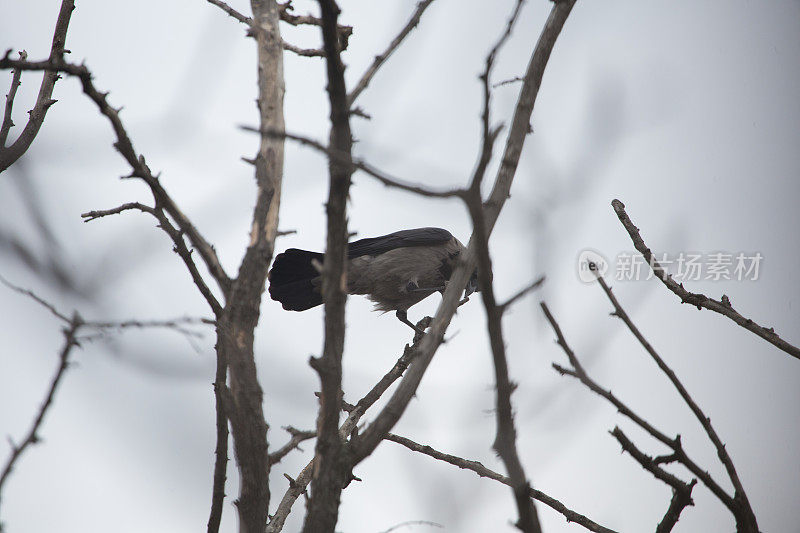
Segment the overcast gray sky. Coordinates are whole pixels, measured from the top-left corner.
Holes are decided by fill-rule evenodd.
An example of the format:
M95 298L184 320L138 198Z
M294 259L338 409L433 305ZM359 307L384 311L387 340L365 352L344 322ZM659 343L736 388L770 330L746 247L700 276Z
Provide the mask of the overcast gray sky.
M798 532L795 507L800 495L800 362L720 316L683 305L656 280L616 281L618 264L633 248L609 204L622 199L651 249L676 260L683 254L761 254L758 280L685 280L688 290L730 298L736 310L800 344L800 287L797 283L800 169L800 2L578 1L548 64L513 193L492 237L497 292L502 299L542 274L548 278L545 288L514 307L505 321L521 457L533 485L611 529L651 532L669 504L670 490L636 465L606 432L618 424L652 456L666 451L592 394L550 369L551 362L565 362L537 306L545 298L590 374L669 435L680 433L688 452L728 489L713 448L667 381L616 318L599 287L580 282L576 264L581 250L594 249L612 262L607 277L634 320L709 415L732 456L763 531ZM136 331L84 344L41 433L45 442L25 455L3 493L3 520L9 532L71 531L196 531L205 528L209 507L214 440L212 331L193 344L172 332ZM254 188L251 168L239 160L256 152L257 139L238 127L255 124L255 55L241 25L204 0L117 2L78 0L67 41L72 61L86 62L121 113L134 143L181 207L215 245L228 271L235 271L246 243ZM166 238L146 216L133 213L83 224L79 213L149 198L142 183L117 179L129 171L112 146L112 131L73 79L59 81L43 130L21 163L0 176L0 235L16 235L38 252L46 249L23 200L20 183L29 183L49 220L68 272L80 291L61 291L6 252L0 256L0 275L86 317L106 320L209 315ZM360 102L373 120L353 119L357 154L391 174L439 188L463 185L469 177L479 143L479 71L514 2L436 0L413 35L378 75ZM338 531L376 533L407 520L428 520L455 532L513 531L514 506L508 488L385 442L355 473L364 480L345 490ZM503 471L490 449L494 434L491 358L479 298L460 310L397 433ZM322 310L291 314L265 298L256 349L272 446L284 443L283 425L314 427L318 379L306 360L321 350ZM61 326L36 304L0 286L0 432L19 438L29 425L55 367ZM471 226L458 201L433 201L390 190L357 173L350 202L350 228L363 237L419 226L444 226L465 242ZM344 385L346 399L356 400L392 365L410 338L408 328L355 296L349 300ZM280 228L298 232L279 241L279 246L322 250L327 173L324 159L307 149L288 144ZM342 21L355 27L345 59L350 85L404 23L416 2L342 2ZM328 136L323 61L286 55L286 128L324 140ZM59 1L0 2L0 49L26 49L31 59L46 58ZM495 82L521 75L551 4L539 0L529 2L496 68ZM733 519L700 485L675 531L733 531ZM310 443L273 471L273 508L287 486L282 472L295 476L314 448ZM510 84L495 90L493 120L508 123L520 85ZM15 109L15 123L22 125L39 87L37 75L25 73ZM539 503L539 512L546 532L584 531ZM223 530L235 531L236 470L230 466ZM318 30L283 27L286 39L301 46L317 46ZM410 310L413 320L436 311L437 295ZM303 512L301 500L285 531L297 531ZM297 0L297 13L316 12L316 3ZM11 75L2 73L0 85L6 92ZM419 524L408 531L439 531ZM249 13L247 1L230 4Z

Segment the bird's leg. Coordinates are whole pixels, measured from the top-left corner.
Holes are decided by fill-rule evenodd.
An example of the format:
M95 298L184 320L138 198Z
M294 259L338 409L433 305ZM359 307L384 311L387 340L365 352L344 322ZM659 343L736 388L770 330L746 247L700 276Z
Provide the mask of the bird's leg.
M396 310L396 317L402 322L410 327L415 330L415 332L419 333L424 335L425 331L420 329L408 319L406 310Z
M405 288L406 292L410 293L415 292L431 292L442 291L446 288L444 286L438 287L424 288L420 288L415 282L411 281L407 283Z

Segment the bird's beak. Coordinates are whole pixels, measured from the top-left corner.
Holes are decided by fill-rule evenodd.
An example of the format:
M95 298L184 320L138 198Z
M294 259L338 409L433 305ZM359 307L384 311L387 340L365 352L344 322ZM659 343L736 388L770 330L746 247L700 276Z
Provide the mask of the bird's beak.
M477 276L477 274L473 274L470 278L465 288L464 296L465 298L475 292L479 290Z

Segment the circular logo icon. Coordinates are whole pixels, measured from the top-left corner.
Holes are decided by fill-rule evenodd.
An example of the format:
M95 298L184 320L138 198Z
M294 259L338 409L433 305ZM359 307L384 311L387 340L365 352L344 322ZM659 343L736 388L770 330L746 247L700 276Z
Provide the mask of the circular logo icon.
M609 265L605 257L597 251L590 249L583 249L578 256L578 276L581 281L585 283L595 282L598 276L603 276L607 272Z

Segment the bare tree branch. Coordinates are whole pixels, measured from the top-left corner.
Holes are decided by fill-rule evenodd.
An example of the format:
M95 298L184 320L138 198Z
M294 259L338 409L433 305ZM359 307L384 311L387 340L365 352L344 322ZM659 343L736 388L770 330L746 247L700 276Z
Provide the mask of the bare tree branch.
M322 20L311 15L300 16L289 13L293 8L290 0L283 4L279 4L280 16L281 20L294 26L307 25L322 26ZM248 26L252 26L252 19L239 12L226 3L220 0L206 0L210 3L220 8L231 17ZM312 48L309 49L298 47L284 40L282 42L283 49L304 57L325 57L325 50ZM348 45L350 36L352 35L353 28L350 26L338 25L338 36L341 49L345 50Z
M43 299L30 290L18 286L5 279L3 276L0 276L0 282L12 290L28 297L32 299L44 307L63 322L70 323L71 320L64 314L57 310L57 308L52 304Z
M13 105L17 90L21 83L21 69L13 69L12 74L12 81L6 97L6 101L2 123L0 126L0 152L5 148L10 128L15 125L12 118ZM23 50L19 52L19 59L23 61L27 60L27 52Z
M413 396L433 356L444 337L444 333L460 301L460 296L477 262L475 245L473 236L463 262L455 269L430 328L420 344L415 361L382 411L353 444L353 456L356 463L368 456L397 422ZM487 238L490 233L508 196L526 135L529 131L529 121L547 61L557 38L574 4L574 0L557 2L553 8L531 57L515 111L504 153L491 195L485 205L485 221Z
M382 54L375 56L373 62L364 73L354 88L347 96L347 106L351 107L360 94L365 90L379 69L398 48L411 31L419 24L421 17L425 10L429 7L433 0L423 0L417 3L417 7L409 20L399 33L390 43L386 49Z
M239 12L223 1L219 0L207 0L207 2L216 6L223 10L226 14L240 22L245 24L249 26L252 24L252 19L243 14Z
M229 409L225 406L226 399L230 397L230 391L227 386L227 373L228 363L224 352L217 352L215 379L213 384L215 400L215 414L216 434L215 457L212 486L212 503L207 526L207 533L218 533L222 517L228 461L229 432L228 423Z
M306 431L298 430L290 426L284 428L291 436L290 440L283 446L269 455L270 464L274 465L279 462L294 449L299 449L299 445L303 442L316 437L316 431Z
M284 3L279 5L281 20L293 26L308 25L322 27L324 23L324 18L316 17L312 15L295 15L289 12L293 10L292 1L288 0ZM346 50L349 44L349 39L353 32L353 28L350 26L337 24L336 29L339 49L342 51Z
M519 530L531 533L540 533L541 529L536 508L529 496L530 486L516 448L516 432L511 404L511 393L516 386L510 381L502 329L502 307L498 306L494 294L492 268L484 210L481 194L481 185L487 165L491 159L494 143L501 128L492 129L490 124L491 98L490 78L497 54L509 37L523 5L523 0L518 0L503 33L487 56L485 69L480 78L483 87L482 146L480 158L472 181L465 198L474 229L472 243L477 249L478 282L487 317L487 326L495 371L496 395L496 416L497 428L493 448L503 461L510 478L519 516L515 525Z
M217 402L217 409L224 408L230 422L234 451L241 480L237 507L240 531L246 533L261 533L267 524L270 495L269 486L268 427L263 410L263 392L258 379L254 353L254 331L259 319L261 300L278 230L278 218L283 171L283 140L262 136L259 149L254 161L257 195L252 217L250 242L241 262L237 278L233 281L217 331L218 367L227 363L230 374L230 390L219 386L223 393ZM251 29L257 44L258 80L258 104L260 127L284 129L283 107L284 91L282 39L279 24L279 8L275 0L251 0L253 19ZM218 438L224 436L218 430Z
M683 448L680 435L673 439L666 435L633 411L610 391L603 388L590 378L567 343L561 331L560 327L544 302L542 302L541 307L557 338L557 342L567 356L574 369L568 369L554 363L553 368L562 375L568 375L574 377L593 392L605 399L615 406L619 413L631 420L657 440L669 447L673 452L668 461L676 461L683 465L696 477L735 515L738 511L738 504L711 476L708 472L695 463L686 453Z
M462 196L466 191L461 189L441 190L432 189L390 176L386 173L377 169L362 159L351 157L349 159L352 168L360 170L373 177L385 185L424 196L438 198L449 198ZM268 130L261 130L247 126L242 126L243 130L255 132L274 137L290 139L298 142L303 145L308 146L327 155L330 159L345 165L348 155L327 146L309 137L284 131Z
M80 215L86 223L107 216L119 214L126 211L137 210L152 215L159 223L159 227L170 237L174 244L174 250L181 258L189 271L193 281L211 308L217 318L222 314L222 306L207 285L204 278L200 273L192 257L191 252L184 242L183 235L179 230L174 227L160 207L152 207L136 202L130 202L117 207L105 210L95 210Z
M538 288L543 284L545 280L545 276L542 276L510 297L507 301L503 303L498 305L498 307L500 310L501 314L506 312L512 305L532 291Z
M47 70L44 75L34 107L29 113L29 120L17 139L14 143L6 147L4 143L0 143L0 174L22 156L29 148L39 131L48 110L56 101L52 97L53 90L56 82L59 78L57 71ZM49 57L50 61L62 61L65 53L65 41L72 12L74 8L74 0L62 0L55 28Z
M641 466L655 477L673 488L674 490L691 492L689 484L681 480L674 475L661 468L657 462L651 457L639 450L622 431L619 427L615 427L609 434L615 437L622 447L623 451L628 452ZM693 504L690 497L690 505L694 505Z
M59 356L59 365L53 378L44 401L29 431L20 445L12 444L12 450L0 476L0 497L2 488L20 457L30 445L38 443L40 439L37 434L43 422L45 416L54 399L57 388L69 364L69 356L73 347L78 345L76 338L77 331L83 324L82 320L76 312L72 318L68 319L69 327L64 329L64 343Z
M423 445L401 436L389 433L384 440L397 443L412 451L426 455L437 460L442 461L462 469L469 470L481 477L492 479L513 488L513 484L510 478L494 471L486 467L480 462L466 459L438 451L427 445ZM529 491L527 497L535 499L550 507L564 516L568 522L574 522L593 532L602 533L615 533L614 531L598 524L585 516L570 509L556 499L538 490L529 487Z
M187 268L194 283L211 308L215 316L219 317L222 312L222 306L209 288L193 260L191 250L187 247L183 237L183 233L173 226L163 209L150 207L138 202L131 202L118 207L106 210L98 210L80 214L86 223L107 216L119 214L125 211L136 210L152 215L159 222L158 226L169 236L174 245L173 250L180 256Z
M125 211L132 210L138 210L142 212L150 214L156 218L160 218L156 212L158 210L137 202L130 202L117 207L105 210L95 210L80 214L82 219L83 218L85 222L90 222L99 218L112 215L119 214Z
M400 378L413 359L422 336L417 333L411 346L406 346L404 352L395 364L367 394L357 402L345 421L339 427L339 436L343 439L347 438L356 427L363 414L375 403L394 381ZM267 533L277 533L281 531L295 501L305 490L311 480L311 476L317 460L315 456L298 475L295 479L290 479L290 485L280 502L267 527ZM429 326L431 318L425 317L416 324L418 329L423 330Z
M688 491L681 491L673 490L673 495L671 499L670 504L662 519L656 527L655 533L667 533L671 531L677 523L684 508L692 504L691 491L698 481L694 478L688 485Z
M323 49L307 48L302 48L291 44L283 40L283 47L284 49L302 57L325 57L325 52Z
M756 519L743 486L725 446L713 427L710 420L700 408L680 381L675 373L665 362L634 324L621 306L610 288L602 277L597 275L598 282L614 307L613 315L621 319L671 382L687 405L698 420L716 449L717 454L725 469L734 487L734 499L741 509L736 515L737 522L742 522L740 529L758 531Z
M186 317L181 317L163 320L142 320L134 319L115 321L85 320L81 317L81 327L105 330L120 330L134 328L138 329L153 328L161 328L172 329L187 334L186 330L181 327L185 325L215 324L215 320L208 318ZM32 291L16 285L12 283L0 275L0 282L11 290L29 298L45 308L58 319L68 325L72 324L72 320L56 308L53 304L42 298Z
M629 453L643 468L653 474L652 475L673 488L673 497L667 512L657 528L655 533L666 533L672 530L679 518L681 513L685 507L694 505L691 495L693 488L698 480L694 479L687 484L672 474L666 471L651 457L640 451L618 426L610 434L616 438L624 451Z
M628 233L635 247L643 256L652 269L655 275L667 288L681 299L681 303L687 303L695 306L699 309L705 308L727 317L742 327L754 333L768 342L794 357L800 359L800 349L780 338L773 328L766 328L743 316L733 309L727 296L723 296L721 301L715 300L703 294L689 292L680 284L674 281L664 268L655 259L651 251L644 242L637 227L633 223L626 213L624 204L615 198L612 202L613 208L622 224Z
M340 55L340 47L337 29L340 10L334 0L320 0L323 43L326 56L327 84L330 106L330 146L345 158L342 162L329 158L329 194L326 206L327 216L327 242L322 273L322 292L324 300L324 341L322 357L311 359L310 363L319 375L321 384L320 405L317 423L316 463L311 488L311 496L303 528L305 533L334 531L338 516L341 492L350 478L352 466L345 454L344 444L339 434L339 418L341 411L342 358L344 346L347 289L346 268L348 234L347 227L347 205L353 169L351 159L352 141L343 66Z
M109 105L107 99L108 93L101 93L94 86L91 73L85 66L70 64L58 59L37 62L14 60L7 57L0 59L0 69L17 68L28 70L61 71L80 79L84 93L98 106L101 113L109 119L117 137L117 141L114 145L117 150L126 160L133 169L131 176L142 179L149 187L159 208L164 210L174 220L180 231L169 233L177 247L181 247L174 236L186 234L192 244L198 251L204 263L224 294L228 293L231 282L221 265L215 251L184 214L160 183L158 176L153 175L143 156L137 154L120 118L118 111ZM214 308L213 302L208 302ZM208 300L208 295L204 294Z

